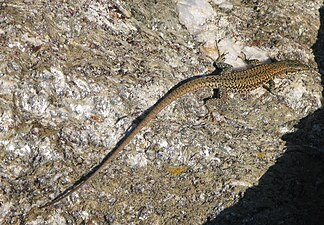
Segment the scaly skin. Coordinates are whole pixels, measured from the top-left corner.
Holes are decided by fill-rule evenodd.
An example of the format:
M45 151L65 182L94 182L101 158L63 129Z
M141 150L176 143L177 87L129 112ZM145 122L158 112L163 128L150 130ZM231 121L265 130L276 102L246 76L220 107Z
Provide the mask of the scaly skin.
M120 140L115 147L104 158L100 163L89 172L83 176L71 186L51 201L40 207L41 208L50 206L58 202L76 191L97 174L108 164L113 161L130 141L151 121L157 116L160 111L185 94L204 88L223 89L230 92L245 92L253 90L267 83L277 77L282 77L290 73L296 72L309 69L308 67L297 61L285 60L286 61L281 61L270 64L259 65L249 69L240 71L236 71L224 74L220 76L211 75L207 76L198 76L181 82L173 88L153 106L149 110L145 117Z

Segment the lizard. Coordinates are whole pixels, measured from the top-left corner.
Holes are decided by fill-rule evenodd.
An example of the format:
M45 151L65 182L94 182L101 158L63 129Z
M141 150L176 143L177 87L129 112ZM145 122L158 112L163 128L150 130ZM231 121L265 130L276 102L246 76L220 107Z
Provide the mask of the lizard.
M42 208L48 207L55 204L76 191L92 179L108 164L112 162L127 145L133 140L136 135L166 107L179 98L188 93L194 92L201 89L208 88L219 90L220 89L234 93L246 92L251 91L268 83L272 82L274 78L282 78L288 74L309 69L309 67L296 60L284 60L266 64L255 65L251 68L223 73L221 76L217 76L213 73L209 75L196 76L182 81L172 88L150 108L142 119L120 139L116 145L102 160L98 165L92 168L89 172L84 175L71 186L47 203L38 208Z

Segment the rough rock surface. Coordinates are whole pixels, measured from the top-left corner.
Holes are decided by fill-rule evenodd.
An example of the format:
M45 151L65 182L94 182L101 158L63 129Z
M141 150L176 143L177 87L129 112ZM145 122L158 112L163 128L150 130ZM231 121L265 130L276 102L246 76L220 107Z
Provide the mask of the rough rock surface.
M324 119L323 110L317 110L321 105L322 93L319 70L323 72L323 13L319 10L322 2L318 0L282 1L259 0L227 1L186 0L172 1L103 1L97 0L71 1L12 0L0 2L0 224L260 224L318 224L323 221L324 197ZM204 103L203 99L211 95L211 90L203 90L185 96L166 109L129 144L118 158L93 180L78 191L49 209L32 210L52 199L71 185L100 161L114 146L139 115L152 105L169 89L183 79L213 71L212 63L219 53L225 54L225 61L239 67L243 66L244 55L266 61L270 57L278 59L297 59L312 66L312 70L294 74L286 79L276 79L274 88L271 93L261 88L244 95L230 95L224 103L214 98Z

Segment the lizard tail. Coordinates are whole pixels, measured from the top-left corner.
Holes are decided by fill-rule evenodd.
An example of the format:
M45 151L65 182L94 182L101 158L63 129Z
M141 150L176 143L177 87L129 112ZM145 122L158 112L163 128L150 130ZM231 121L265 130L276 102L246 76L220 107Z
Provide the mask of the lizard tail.
M91 169L91 171L84 175L71 186L64 191L56 197L51 201L39 207L40 208L44 208L53 205L68 196L72 193L76 191L97 174L108 164L113 161L131 140L152 120L157 116L159 112L169 105L174 101L182 96L187 93L195 91L204 87L206 87L200 79L204 79L204 76L196 76L183 81L179 83L171 89L158 101L152 107L147 110L147 114L144 113L144 116L140 122L128 132L125 135L116 145L102 160L99 164Z

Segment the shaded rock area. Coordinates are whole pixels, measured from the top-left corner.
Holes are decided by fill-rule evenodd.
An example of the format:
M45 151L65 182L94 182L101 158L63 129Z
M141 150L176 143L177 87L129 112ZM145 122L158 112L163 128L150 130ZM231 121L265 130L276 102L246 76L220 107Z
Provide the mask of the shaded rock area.
M246 1L190 0L168 1L71 1L12 0L0 2L0 224L297 224L322 224L324 204L324 162L324 116L321 108L322 94L321 75L324 66L323 13L321 1ZM275 79L271 93L262 87L245 94L230 94L223 100L215 99L203 100L212 95L212 90L203 90L186 95L168 107L127 146L119 157L82 188L50 208L34 210L49 201L70 186L99 162L114 146L141 114L181 80L213 71L213 62L221 53L225 61L237 67L245 67L244 57L269 62L269 58L284 59L296 59L311 66L310 70L294 74L284 79Z

